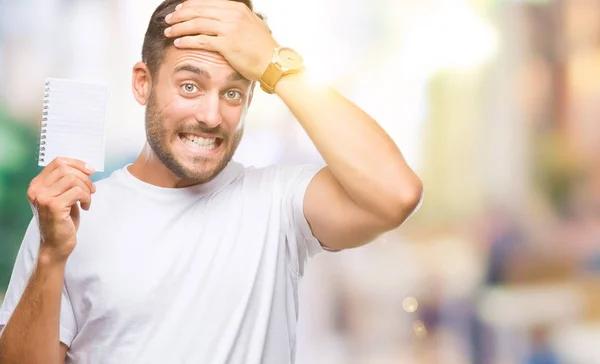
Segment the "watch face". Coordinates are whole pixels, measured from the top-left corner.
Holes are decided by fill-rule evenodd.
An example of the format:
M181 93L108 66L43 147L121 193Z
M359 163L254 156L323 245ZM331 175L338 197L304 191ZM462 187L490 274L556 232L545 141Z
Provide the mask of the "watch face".
M281 48L278 53L278 57L284 68L291 69L297 69L302 67L303 63L303 59L298 53L293 50L289 48Z

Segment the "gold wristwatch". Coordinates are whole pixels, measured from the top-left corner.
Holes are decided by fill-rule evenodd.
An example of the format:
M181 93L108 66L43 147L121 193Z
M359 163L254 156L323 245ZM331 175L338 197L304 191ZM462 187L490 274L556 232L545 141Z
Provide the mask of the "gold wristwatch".
M275 86L284 75L301 72L304 68L303 59L297 52L290 48L284 47L275 48L273 58L265 71L259 79L261 89L267 93L272 94L275 92Z

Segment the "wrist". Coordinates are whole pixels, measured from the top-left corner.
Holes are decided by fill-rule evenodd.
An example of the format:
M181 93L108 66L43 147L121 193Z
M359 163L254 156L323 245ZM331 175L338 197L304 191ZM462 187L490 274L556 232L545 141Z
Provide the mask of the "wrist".
M270 62L262 74L259 78L260 85L262 90L269 94L276 93L275 89L279 83L285 77L302 72L304 69L303 60L302 56L292 49L287 47L278 47L275 48Z
M284 75L275 86L275 94L281 97L285 94L290 90L301 88L309 85L310 81L307 74L306 70L296 73Z
M266 50L262 53L261 68L259 69L259 73L256 78L256 80L260 82L260 78L261 79L271 63L273 62L276 51L280 46L276 43L273 45L267 50Z
M38 265L51 268L54 267L65 267L68 257L63 255L59 254L51 248L41 247L39 251L38 261Z

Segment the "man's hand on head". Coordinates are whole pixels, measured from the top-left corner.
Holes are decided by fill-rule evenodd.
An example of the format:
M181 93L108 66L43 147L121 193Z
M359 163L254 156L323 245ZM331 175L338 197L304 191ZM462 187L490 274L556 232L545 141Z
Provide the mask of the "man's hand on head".
M166 37L175 39L174 45L179 48L197 49L218 52L229 62L232 67L249 80L257 81L266 69L272 58L274 49L278 46L265 22L241 2L224 0L188 0L179 5L174 12L168 15L165 20L171 26L165 30Z

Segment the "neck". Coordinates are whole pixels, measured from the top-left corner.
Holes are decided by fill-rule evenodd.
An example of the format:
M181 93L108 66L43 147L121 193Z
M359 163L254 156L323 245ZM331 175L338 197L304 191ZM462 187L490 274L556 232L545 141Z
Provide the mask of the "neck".
M146 144L133 164L128 167L129 172L138 179L146 183L165 188L180 188L187 187L198 184L198 182L184 179L177 176L161 162L152 150L150 146Z

